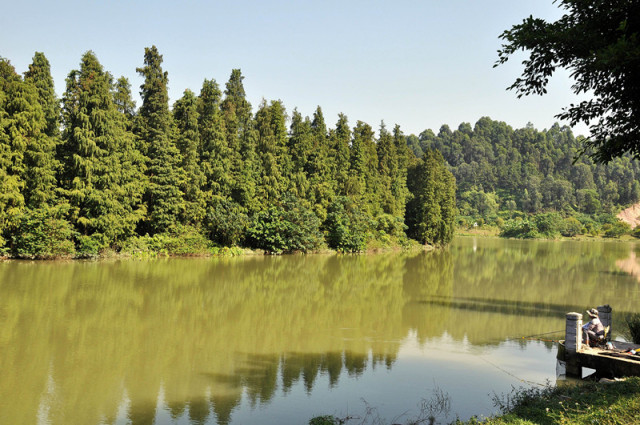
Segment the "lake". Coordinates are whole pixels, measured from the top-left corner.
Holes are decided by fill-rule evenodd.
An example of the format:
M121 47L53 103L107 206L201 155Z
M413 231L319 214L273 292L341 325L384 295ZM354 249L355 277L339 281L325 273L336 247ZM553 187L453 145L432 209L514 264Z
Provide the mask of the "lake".
M496 413L491 395L508 393L513 388L556 384L556 340L563 338L565 313L608 303L613 307L613 336L623 329L624 315L638 310L640 282L640 254L635 244L621 242L527 241L458 237L446 251L365 255L252 256L237 258L179 258L175 259L36 262L16 261L0 263L0 424L306 424L311 417L324 414L362 417L367 413L400 423L422 412L432 413L442 422Z

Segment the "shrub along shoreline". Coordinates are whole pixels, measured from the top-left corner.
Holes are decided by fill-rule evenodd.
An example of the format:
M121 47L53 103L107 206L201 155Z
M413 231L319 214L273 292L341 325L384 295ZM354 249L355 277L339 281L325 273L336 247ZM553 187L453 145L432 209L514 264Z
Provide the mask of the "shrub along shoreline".
M369 254L393 251L415 251L420 250L429 251L437 248L428 244L421 244L414 240L406 239L382 242L378 240L370 240L360 251L349 251L332 249L325 246L321 246L313 250L295 250L284 252L278 252L262 249L250 248L238 246L218 246L196 233L180 235L173 235L164 233L151 236L137 236L129 239L123 243L120 250L104 249L97 250L88 249L66 252L46 251L35 255L27 253L14 254L0 252L0 260L76 260L137 259L147 259L177 257L227 257L261 255L302 254Z

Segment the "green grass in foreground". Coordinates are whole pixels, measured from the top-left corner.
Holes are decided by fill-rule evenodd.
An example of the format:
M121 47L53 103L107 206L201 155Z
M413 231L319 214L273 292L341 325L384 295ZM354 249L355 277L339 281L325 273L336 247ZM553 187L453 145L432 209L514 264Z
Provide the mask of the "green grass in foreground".
M539 390L516 391L512 394L495 400L497 405L502 411L503 415L481 421L482 423L493 425L504 424L527 425L534 424L538 425L557 424L597 424L601 425L636 424L640 423L640 378L634 377L625 381L608 384L588 383L572 386L564 386ZM457 421L457 425L477 424L481 422L473 419L466 422Z
M515 389L509 394L494 397L494 402L501 412L499 416L479 419L473 418L468 421L455 421L451 424L460 425L484 424L489 425L530 425L583 424L614 425L640 424L640 378L634 377L623 381L606 384L590 382L562 385L558 387L549 387L542 389ZM307 424L311 425L384 425L388 424L377 415L368 413L362 417L354 416L342 418L329 415L312 418ZM426 407L417 417L405 420L404 425L423 425L443 424L438 418L438 410L434 415L427 402ZM436 407L446 404L448 409L448 401L439 399Z

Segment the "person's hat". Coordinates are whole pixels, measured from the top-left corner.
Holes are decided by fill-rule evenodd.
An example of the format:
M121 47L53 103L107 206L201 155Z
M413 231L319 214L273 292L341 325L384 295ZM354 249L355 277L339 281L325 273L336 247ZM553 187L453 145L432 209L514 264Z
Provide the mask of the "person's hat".
M598 311L597 309L593 308L589 310L587 310L587 314L591 317L597 317L599 316Z

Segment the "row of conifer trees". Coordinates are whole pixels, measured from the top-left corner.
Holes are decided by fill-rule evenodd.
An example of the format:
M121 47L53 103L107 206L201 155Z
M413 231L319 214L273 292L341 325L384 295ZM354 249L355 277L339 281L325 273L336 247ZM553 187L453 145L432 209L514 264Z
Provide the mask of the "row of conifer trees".
M189 89L169 108L168 73L162 69L162 57L155 46L145 49L143 66L136 70L145 79L139 90L143 103L137 110L127 78L113 79L90 50L82 56L79 69L70 71L61 100L55 94L49 63L43 53L36 53L28 70L20 77L7 59L0 59L0 250L15 255L54 255L75 253L96 253L106 249L118 250L173 238L197 245L244 246L278 252L315 249L325 246L344 251L360 251L373 242L400 243L409 236L423 243L444 244L452 239L455 210L455 183L438 151L428 151L423 158L415 158L398 126L390 131L381 123L377 137L370 125L360 121L351 129L346 116L341 113L334 128L328 128L319 106L311 119L294 110L289 118L281 101L262 102L254 114L246 97L240 69L233 69L223 94L215 80L205 80L198 95Z

